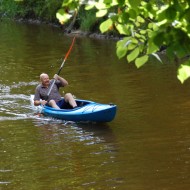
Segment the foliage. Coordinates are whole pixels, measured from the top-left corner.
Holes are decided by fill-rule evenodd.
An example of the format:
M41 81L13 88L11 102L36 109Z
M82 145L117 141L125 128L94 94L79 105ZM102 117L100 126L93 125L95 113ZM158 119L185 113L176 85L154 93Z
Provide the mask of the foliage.
M98 22L95 14L96 13L95 10L89 11L88 12L83 10L85 9L83 8L84 7L80 8L78 15L78 23L80 27L81 30L84 31L96 31L96 27Z
M103 22L100 25L100 31L103 33L108 32L111 30L117 30L119 34L123 36L122 40L118 41L116 47L116 51L118 58L126 57L127 62L134 62L137 67L139 68L148 62L150 56L153 56L160 61L161 61L157 53L160 47L166 47L166 53L171 58L182 58L190 53L190 1L182 0L172 0L168 1L164 0L152 0L148 1L134 0L99 0L95 1L91 0L82 1L78 0L64 0L61 9L57 12L57 17L62 24L63 24L72 18L73 12L78 10L81 4L85 4L86 11L93 9L96 9L96 18L105 18ZM183 83L190 75L190 61L186 61L183 65L181 65L178 71L178 78Z
M15 13L18 8L18 4L15 2L11 0L1 0L0 3L0 12L1 16L6 17L13 18L15 15Z
M39 1L33 0L1 0L0 3L0 12L1 16L5 17L14 18L16 17L21 18L26 18L39 19L48 21L52 22L56 22L57 21L56 17L56 13L62 4L62 0L37 0Z

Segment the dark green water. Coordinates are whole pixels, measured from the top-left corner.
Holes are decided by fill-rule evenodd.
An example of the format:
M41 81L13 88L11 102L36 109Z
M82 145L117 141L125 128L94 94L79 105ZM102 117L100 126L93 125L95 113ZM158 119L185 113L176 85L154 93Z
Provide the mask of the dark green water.
M30 105L30 94L33 94L41 73L46 72L52 77L57 71L60 65L60 59L64 57L72 41L72 37L66 36L58 29L48 26L6 22L0 22L0 133L0 190L51 190L74 189L80 190L87 189L152 190L190 190L190 184L190 108L190 82L181 85L176 78L176 63L168 62L162 65L153 60L143 68L138 70L131 64L126 64L124 59L119 61L115 55L115 42L110 40L99 40L77 37L71 54L66 62L61 74L69 81L69 86L65 88L63 92L72 92L76 97L106 103L113 102L119 106L115 120L107 124L81 124L37 117Z

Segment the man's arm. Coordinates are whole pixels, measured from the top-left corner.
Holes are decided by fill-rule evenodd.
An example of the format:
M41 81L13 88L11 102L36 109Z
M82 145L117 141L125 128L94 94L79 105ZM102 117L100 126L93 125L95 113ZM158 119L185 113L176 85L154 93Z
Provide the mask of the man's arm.
M44 105L48 102L44 100L41 100L39 90L37 86L36 89L34 97L34 104L35 106Z
M55 80L59 80L62 87L63 86L67 86L68 85L68 81L56 74L55 73L54 78Z

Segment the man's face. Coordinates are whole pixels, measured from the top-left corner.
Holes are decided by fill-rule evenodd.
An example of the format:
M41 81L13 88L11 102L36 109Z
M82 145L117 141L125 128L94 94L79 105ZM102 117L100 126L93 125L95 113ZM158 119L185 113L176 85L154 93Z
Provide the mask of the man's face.
M44 87L45 85L46 87L49 86L49 81L50 83L49 76L47 75L43 75L41 79L41 81Z

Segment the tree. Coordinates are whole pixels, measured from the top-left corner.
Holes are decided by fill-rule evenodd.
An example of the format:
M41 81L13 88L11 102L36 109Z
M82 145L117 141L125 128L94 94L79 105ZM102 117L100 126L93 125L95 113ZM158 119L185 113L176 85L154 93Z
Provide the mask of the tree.
M111 30L116 30L123 38L116 43L116 51L118 58L126 57L127 62L134 62L138 69L145 64L152 55L161 62L162 62L157 53L161 47L165 47L167 56L171 58L182 58L190 54L190 0L143 0L145 1L137 0L83 0L85 1L78 0L64 0L61 8L56 15L62 25L72 18L72 14L78 10L81 5L85 5L85 10L88 11L92 9L96 9L96 17L102 17L106 19L100 24L100 32L105 33ZM186 79L190 77L190 60L186 59L179 67L177 77L183 83Z

